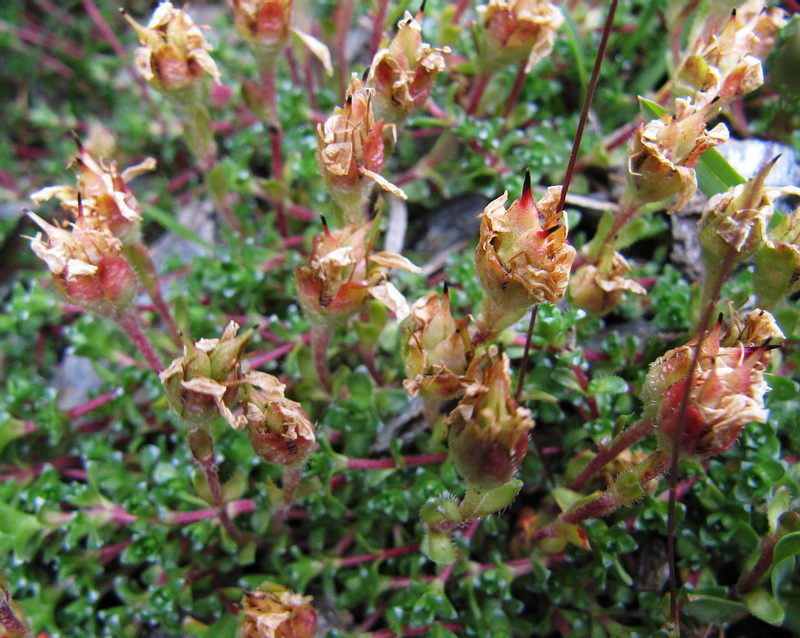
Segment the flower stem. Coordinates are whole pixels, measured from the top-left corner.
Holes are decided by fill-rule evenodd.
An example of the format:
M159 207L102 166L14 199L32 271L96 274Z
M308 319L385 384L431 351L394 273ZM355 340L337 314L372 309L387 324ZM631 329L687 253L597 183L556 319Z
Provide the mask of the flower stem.
M448 453L443 453L420 455L401 457L399 461L392 459L368 459L348 458L346 469L390 469L400 467L409 467L434 463L441 463L447 459Z
M232 521L225 506L218 474L218 468L215 457L213 441L206 429L191 426L187 434L190 448L193 456L202 471L210 492L213 504L216 510L221 525L235 542L241 545L245 543L245 538Z
M117 322L120 327L131 340L150 366L153 371L158 375L163 371L164 367L161 359L155 351L150 341L142 330L137 317L131 314L126 314L117 317Z
M330 371L328 363L328 348L332 336L332 332L330 328L322 327L316 327L311 329L311 342L312 356L317 374L322 386L328 393L332 393L332 383Z
M527 74L526 73L527 59L520 62L517 74L510 94L503 112L502 118L506 120L519 99L519 96Z
M374 58L380 44L382 38L388 10L388 0L378 0L378 4L373 17L373 27L370 40L370 59Z
M482 98L491 78L491 74L487 72L481 72L475 79L470 96L470 100L467 107L466 112L467 115L477 115L478 109Z
M272 163L272 179L279 183L283 183L283 169L282 146L283 134L278 111L277 88L277 73L276 64L263 64L261 70L262 82L268 102L268 108L273 121L269 122ZM283 200L281 197L275 201L276 221L279 233L284 238L288 236L288 230Z
M601 448L596 455L581 471L568 487L572 490L580 491L585 485L590 480L607 464L615 459L621 452L645 437L652 431L653 425L650 419L643 417L633 425L622 432L611 443L608 447Z

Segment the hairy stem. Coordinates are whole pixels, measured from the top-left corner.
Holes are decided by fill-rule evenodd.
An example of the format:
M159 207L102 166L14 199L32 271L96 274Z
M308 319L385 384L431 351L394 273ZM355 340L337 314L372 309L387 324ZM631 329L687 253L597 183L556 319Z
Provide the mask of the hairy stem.
M653 430L653 425L650 419L644 417L622 432L614 439L608 447L601 448L596 455L581 471L568 487L572 490L580 491L585 485L590 480L607 464L612 461L624 450L647 436Z
M158 375L163 371L164 367L161 359L154 349L150 341L142 330L137 317L131 314L125 314L117 318L117 323L134 344L150 366L153 371Z
M273 121L269 123L272 167L272 179L279 183L283 183L283 162L282 151L283 133L279 117L277 95L277 70L275 64L263 64L261 71L261 76L263 85L268 102L268 108ZM284 238L288 236L288 230L284 205L282 198L273 202L276 213L276 221L279 233Z

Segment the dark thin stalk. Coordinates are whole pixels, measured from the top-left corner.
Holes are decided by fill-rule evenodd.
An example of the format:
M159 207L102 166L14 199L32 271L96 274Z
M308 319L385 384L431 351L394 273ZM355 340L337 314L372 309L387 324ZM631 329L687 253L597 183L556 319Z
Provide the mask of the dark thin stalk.
M489 73L484 72L477 76L473 85L468 106L466 110L467 115L476 115L480 102L489 83L491 76Z
M612 0L606 19L600 43L581 112L573 146L562 187L561 196L557 209L557 213L563 209L577 158L591 103L598 79L600 69L604 56L618 3L618 0Z
M312 357L318 377L322 386L328 393L332 393L332 383L328 359L328 348L332 334L330 329L326 328L317 328L311 330L311 341Z
M532 307L529 324L525 344L524 351L519 374L518 383L515 396L516 401L519 402L522 394L523 384L527 371L529 354L533 331L538 311L538 303Z
M676 625L679 621L679 609L677 603L677 571L675 559L675 511L677 496L678 465L680 457L680 444L684 429L692 382L695 376L699 361L699 357L709 324L724 282L734 262L736 250L733 246L729 246L718 273L717 280L699 323L695 346L688 376L688 380L681 402L671 443L672 447L670 464L667 543L667 548L670 582L670 610L669 621Z

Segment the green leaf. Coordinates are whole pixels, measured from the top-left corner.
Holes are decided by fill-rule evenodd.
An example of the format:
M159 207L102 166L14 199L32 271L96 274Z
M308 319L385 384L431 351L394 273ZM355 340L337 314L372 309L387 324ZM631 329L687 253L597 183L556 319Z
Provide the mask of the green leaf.
M784 611L779 602L772 595L762 588L760 588L741 596L747 607L752 614L765 622L775 625L780 625L784 619Z
M781 538L775 546L773 551L772 574L771 579L773 592L777 595L780 589L780 585L787 570L786 567L791 568L791 562L793 562L796 555L800 553L800 532L793 532Z
M685 605L684 609L687 614L703 622L721 625L729 624L736 615L747 612L747 607L742 603L714 596L698 595L690 595L690 601Z
M165 228L186 239L192 242L212 250L215 249L213 245L203 239L196 233L179 222L170 214L162 210L151 205L143 204L144 216L153 219Z
M698 185L707 197L724 192L730 188L746 181L727 161L716 149L712 148L705 151L700 157L696 169ZM640 111L645 119L656 119L669 112L668 110L654 102L639 95Z
M621 394L628 391L628 385L626 381L620 377L612 375L607 376L594 379L588 384L588 395L593 396L600 394Z

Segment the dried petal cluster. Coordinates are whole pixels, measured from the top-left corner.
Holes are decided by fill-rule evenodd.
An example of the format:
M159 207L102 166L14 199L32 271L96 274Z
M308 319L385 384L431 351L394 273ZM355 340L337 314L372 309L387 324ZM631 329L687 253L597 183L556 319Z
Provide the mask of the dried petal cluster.
M256 453L266 461L282 465L291 465L304 462L316 441L315 428L299 403L290 400L285 397L285 386L275 377L266 373L250 372L243 379L244 389L243 414L230 424L237 428L246 426Z
M127 19L137 32L141 46L134 53L135 66L144 79L157 90L168 94L182 91L193 85L206 73L212 77L215 83L220 84L219 70L209 52L213 49L205 40L202 30L210 28L196 25L187 13L188 5L180 9L176 9L171 2L160 2L147 25L143 27L126 14Z
M467 318L457 321L452 317L448 292L446 288L441 303L436 292L413 303L410 312L411 323L405 328L401 349L405 367L406 380L402 384L411 397L420 394L428 400L450 400L459 394L468 382L465 376L472 354L468 331Z
M694 168L703 152L726 141L728 137L728 129L722 122L709 131L705 123L710 111L709 107L699 110L687 99L676 99L676 115L665 115L640 126L633 140L629 156L628 181L635 199L642 204L678 196L676 201L667 212L673 212L683 207L696 192L697 182Z
M353 74L347 93L344 108L337 107L328 119L317 127L317 144L316 157L319 170L324 177L329 191L336 203L343 209L347 223L360 223L363 219L362 209L371 191L373 183L405 200L405 193L380 175L384 165L384 147L383 136L385 127L394 134L394 125L385 125L383 120L376 121L372 107L373 89L367 88L357 74Z
M422 42L421 26L407 10L404 17L398 24L398 31L388 47L377 52L370 68L368 84L375 89L374 109L377 117L387 122L396 123L402 122L408 115L421 108L429 97L439 73L445 69L444 53L448 53L449 49L431 48L429 44Z
M185 341L183 356L176 358L159 376L171 408L189 427L205 427L221 414L231 424L238 423L230 408L238 394L238 385L241 381L240 368L240 358L253 333L252 329L237 336L240 326L231 320L219 339L201 339L197 342Z
M244 617L240 626L239 633L240 638L311 638L316 634L317 622L316 612L311 604L312 597L293 593L278 585L268 583L253 591L245 592L241 604L241 612Z
M502 329L515 321L532 305L545 301L557 305L566 290L575 250L567 241L566 217L558 210L561 186L549 187L538 204L534 202L530 186L530 178L527 174L522 197L505 210L507 192L489 204L481 215L480 240L475 254L476 270L485 292L482 323Z
M80 223L68 224L61 226L50 224L29 210L28 216L46 233L46 237L39 233L31 239L31 247L34 253L46 263L52 274L55 286L70 302L103 316L113 317L123 314L133 302L137 285L136 276L124 253L122 242L104 225L94 227Z
M77 187L63 185L46 187L31 194L31 198L37 205L56 196L63 208L77 220L77 224L83 227L99 228L106 225L114 235L126 244L139 242L139 224L142 220L140 204L128 186L129 181L140 175L155 169L157 163L150 156L140 163L125 169L120 173L115 161L96 160L82 144L78 141L78 155L71 164L77 175L78 181Z
M362 307L365 302L371 295L396 314L399 321L408 315L409 309L404 297L386 278L386 268L398 268L419 273L418 268L405 258L394 253L380 252L370 254L370 221L357 227L348 225L341 229L331 230L324 223L324 232L315 236L311 254L306 265L298 268L295 275L300 303L307 318L315 324L333 328L343 324Z
M627 291L636 294L646 294L647 290L637 282L625 276L632 270L623 255L616 251L609 251L598 259L597 264L586 264L577 269L569 281L569 294L570 302L575 306L595 315L604 315L614 309L622 300L623 292Z
M484 367L476 374L473 382L466 388L465 395L448 417L449 431L449 455L469 486L478 491L488 491L506 484L511 480L525 457L528 447L528 436L534 425L530 410L518 405L511 395L510 361L505 353L499 353L496 346L491 346L486 356Z
M682 346L668 352L651 365L643 389L644 415L656 423L661 448L671 450L675 428L682 427L681 452L694 458L722 453L732 446L744 426L751 422L765 423L768 413L764 403L764 395L770 389L763 376L764 367L768 358L762 344L752 344L752 339L761 336L779 338L783 337L766 311L755 311L750 313L744 323L734 327L733 333L744 339L731 347L720 346L721 325L702 340L694 374L690 376L697 338ZM688 386L688 400L685 418L680 423L681 409Z
M478 10L482 15L481 25L487 44L482 60L490 69L527 60L526 70L529 70L552 51L556 32L564 22L564 17L557 5L539 0L490 0L487 5L478 6Z
M766 9L764 0L754 0L735 11L719 26L712 15L675 73L674 91L677 95L691 96L699 108L718 99L720 105L729 103L735 96L751 92L763 85L763 71L762 64L774 44L776 32L789 21L787 14L782 9Z

